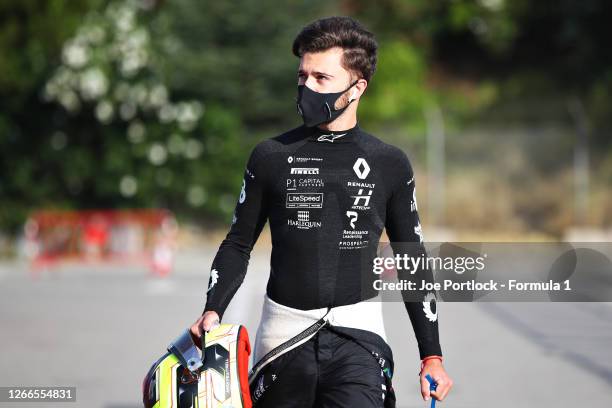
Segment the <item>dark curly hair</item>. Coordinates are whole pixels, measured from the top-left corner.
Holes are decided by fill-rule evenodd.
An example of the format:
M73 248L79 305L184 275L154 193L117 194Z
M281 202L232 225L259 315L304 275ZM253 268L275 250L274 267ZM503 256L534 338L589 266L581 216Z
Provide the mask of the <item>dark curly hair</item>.
M378 45L373 34L366 29L363 25L351 17L339 16L334 16L317 20L304 27L294 40L292 48L293 54L300 58L304 53L325 51L333 47L341 47L344 51L341 63L344 68L353 73L357 74L369 82L376 70Z

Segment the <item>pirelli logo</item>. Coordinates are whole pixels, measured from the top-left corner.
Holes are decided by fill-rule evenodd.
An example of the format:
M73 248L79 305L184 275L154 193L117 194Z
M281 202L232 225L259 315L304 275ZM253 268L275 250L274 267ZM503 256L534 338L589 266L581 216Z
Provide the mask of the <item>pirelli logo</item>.
M322 208L323 204L323 193L287 193L286 200L286 208Z
M291 170L291 174L310 175L315 174L319 174L319 168L293 168L292 166Z

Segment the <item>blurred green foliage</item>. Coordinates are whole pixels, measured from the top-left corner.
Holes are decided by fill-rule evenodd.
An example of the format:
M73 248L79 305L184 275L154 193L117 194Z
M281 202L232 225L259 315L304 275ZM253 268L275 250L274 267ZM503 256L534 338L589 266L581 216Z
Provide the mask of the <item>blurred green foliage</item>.
M494 121L511 116L521 121L537 117L544 120L564 116L568 120L567 101L578 97L584 104L594 127L594 136L598 143L608 144L610 139L602 132L609 130L609 100L612 87L612 57L608 44L612 31L609 22L612 15L612 3L605 0L544 0L535 2L527 0L449 0L439 1L417 0L384 0L377 2L362 0L349 0L353 15L369 24L384 45L389 39L399 39L410 48L416 48L425 56L428 79L428 91L436 90L444 96L446 91L459 90L468 97L485 84L484 101L471 112L478 122L490 118Z
M291 12L278 8L277 2L212 2L208 4L185 0L165 3L132 1L82 2L51 2L49 11L36 7L38 2L6 4L0 36L5 39L2 48L12 50L1 69L15 74L2 84L2 113L0 117L1 179L0 228L15 232L29 211L42 207L79 208L166 207L189 219L230 219L249 150L262 136L278 130L280 117L288 127L297 124L292 92L288 88L294 81L296 58L287 54L291 40L301 25L314 18L314 3L288 2ZM42 29L54 27L57 31L41 38ZM21 97L20 101L9 100L13 93ZM41 65L32 66L33 54ZM19 37L13 34L13 30L21 30ZM23 48L34 51L24 55Z
M536 128L550 122L564 124L569 131L537 138L515 138L524 149L521 161L531 171L554 172L569 164L549 154L551 143L571 154L576 118L569 109L577 103L583 108L594 158L611 178L609 109L612 85L612 55L609 51L611 4L603 0L570 1L484 0L356 0L328 1L316 0L204 2L193 0L156 1L152 0L5 0L0 8L0 230L16 232L30 210L43 207L77 208L166 207L191 220L230 220L248 151L258 141L300 124L294 108L297 60L291 53L291 42L303 25L327 15L352 15L374 32L380 44L378 69L360 105L360 122L375 134L422 148L429 125L427 109L440 108L456 164L478 159L489 152L480 139L469 141L453 137L471 126Z

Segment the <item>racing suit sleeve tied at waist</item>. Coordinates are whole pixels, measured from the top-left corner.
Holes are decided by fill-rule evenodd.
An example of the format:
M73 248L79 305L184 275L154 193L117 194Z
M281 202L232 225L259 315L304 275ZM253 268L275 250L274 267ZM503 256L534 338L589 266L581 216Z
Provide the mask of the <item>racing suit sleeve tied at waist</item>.
M388 344L382 318L382 303L376 299L338 307L306 310L295 309L275 302L265 294L261 321L257 331L254 352L254 366L249 375L249 380L255 404L265 391L276 380L276 375L270 375L268 368L282 376L282 368L272 367L281 355L299 346L309 340L324 326L342 336L352 339L369 353L381 367L386 387L385 408L395 408L395 396L391 381L393 373L393 358L391 349Z
M254 363L258 362L263 356L276 347L295 336L324 316L328 309L324 308L305 310L295 309L276 302L265 293L260 324L257 331L254 349ZM382 303L375 298L374 300L360 302L344 306L332 307L326 319L331 325L366 330L378 334L385 343L387 338L383 322L382 311Z

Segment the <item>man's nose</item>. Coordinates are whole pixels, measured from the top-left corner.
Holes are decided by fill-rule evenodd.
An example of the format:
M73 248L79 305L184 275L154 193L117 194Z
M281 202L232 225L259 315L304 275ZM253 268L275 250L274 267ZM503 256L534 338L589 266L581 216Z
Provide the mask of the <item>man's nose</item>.
M304 81L304 85L313 90L316 90L316 79L313 77L309 77Z

